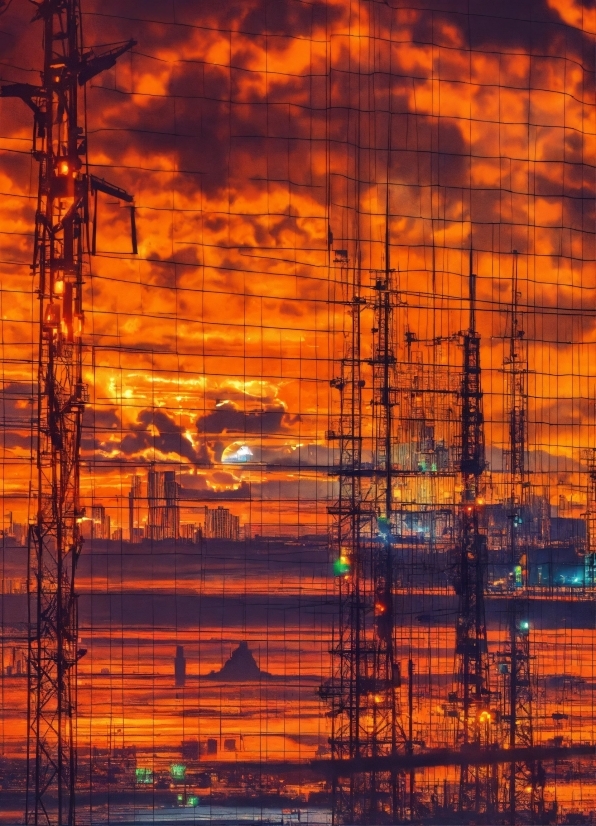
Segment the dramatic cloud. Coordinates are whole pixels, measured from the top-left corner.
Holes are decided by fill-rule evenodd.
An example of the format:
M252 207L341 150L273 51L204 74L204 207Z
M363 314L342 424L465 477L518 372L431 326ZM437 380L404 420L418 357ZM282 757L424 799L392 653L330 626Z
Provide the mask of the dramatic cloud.
M144 410L139 415L137 420L138 426L133 433L128 433L122 440L120 444L120 450L123 455L137 458L141 456L149 461L153 461L152 456L172 461L183 459L193 462L198 461L198 456L191 439L187 436L184 428L179 425L164 410Z
M409 375L406 331L417 358L433 361L441 347L453 373L462 355L440 343L466 327L467 249L473 245L478 282L478 324L483 340L484 402L489 447L498 457L507 446L503 372L514 249L518 250L519 280L530 364L530 439L546 483L553 466L580 467L577 445L588 445L592 416L583 407L595 392L588 367L596 357L594 294L596 287L593 50L596 16L592 4L546 0L527 5L507 1L489 9L477 1L462 11L456 3L419 4L227 0L214 4L90 1L82 4L86 41L98 48L134 37L139 44L112 69L93 79L87 93L91 170L135 194L140 254L130 255L129 212L101 196L97 229L98 252L86 282L85 378L93 403L84 420L85 467L97 465L94 478L83 476L83 496L100 482L118 498L128 482L120 463L168 462L198 473L206 489L219 490L215 475L240 445L251 448L253 464L268 467L266 485L283 495L294 483L285 467L326 467L330 448L324 434L337 425L339 397L328 382L339 375L349 321L341 281L351 274L330 265L329 240L360 265L363 298L362 355L371 358L369 271L385 267L385 214L388 207L391 264L400 293L395 332L404 375ZM9 382L29 382L36 341L30 267L36 186L31 164L31 112L17 99L0 99L3 136L0 141L0 241L4 290L2 354ZM0 25L4 82L37 82L42 33L24 4L12 4ZM5 450L29 450L27 426L7 407ZM235 485L250 484L253 498L265 491L265 482L248 467L234 469ZM371 448L370 365L366 365L363 415L367 457ZM581 481L577 472L569 477L567 495ZM21 486L27 490L29 467L21 466ZM293 503L278 505L291 523ZM326 520L326 501L311 502Z
M197 429L200 434L277 434L290 431L292 427L301 421L300 416L292 416L287 414L284 405L272 406L265 409L244 411L233 401L221 401L216 404L215 410L197 419Z

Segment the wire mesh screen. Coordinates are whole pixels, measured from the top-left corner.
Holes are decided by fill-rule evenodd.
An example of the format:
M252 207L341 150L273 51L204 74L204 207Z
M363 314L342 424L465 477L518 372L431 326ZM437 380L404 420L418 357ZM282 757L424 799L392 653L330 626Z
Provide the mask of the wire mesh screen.
M412 759L396 768L393 803L382 789L373 814L390 822L440 819L472 806L456 756L466 744L461 701L459 546L466 487L462 472L465 342L479 336L483 450L482 484L474 500L483 547L487 688L479 743L501 751L519 743L511 733L512 658L518 646L528 671L518 710L529 748L544 749L520 768L503 758L483 778L482 810L504 818L516 794L518 810L561 820L589 816L596 806L590 745L594 742L594 519L596 513L594 299L595 11L588 2L416 3L331 0L196 4L81 0L84 46L99 54L133 38L137 45L87 84L83 98L90 175L134 195L134 210L103 186L90 191L85 225L83 380L88 389L80 451L83 548L77 572L79 649L76 725L79 822L168 819L375 822L367 806L347 808L325 763L342 755L342 689L333 694L344 615L341 606L356 544L375 560L379 543L391 546L392 655L401 678L391 685L394 734L391 756ZM28 527L36 518L39 292L32 269L40 158L31 152L32 107L9 95L0 97L2 506L2 663L0 727L1 819L15 823L24 811L27 744L28 663L33 581L28 565ZM3 84L38 84L43 61L41 25L30 21L33 6L14 0L0 7ZM342 491L358 477L358 537L342 540ZM380 635L373 582L366 623ZM376 735L362 717L363 756Z

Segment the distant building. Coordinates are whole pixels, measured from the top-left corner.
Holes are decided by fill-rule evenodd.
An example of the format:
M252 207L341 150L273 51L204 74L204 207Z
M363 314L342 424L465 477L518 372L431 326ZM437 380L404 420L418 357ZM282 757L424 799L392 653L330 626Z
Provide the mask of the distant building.
M123 529L121 528L116 528L112 533L112 537L111 537L113 541L121 542L123 539Z
M173 539L180 539L180 516L179 495L180 487L176 480L175 471L158 471L151 469L148 473L148 517L146 533L147 538L154 540Z
M26 581L22 581L18 579L2 579L2 594L25 594L27 591Z
M182 758L186 760L198 760L200 755L200 747L199 740L187 740L182 742L181 746L181 750Z
M186 671L186 659L184 656L184 646L177 646L174 664L175 672L175 687L185 687Z
M79 522L79 528L81 535L84 539L94 540L109 540L111 537L111 523L110 516L106 514L104 506L100 505L94 505L91 509L91 516L82 518Z
M134 474L131 480L131 488L128 495L129 501L129 538L131 543L137 543L141 541L143 537L143 531L141 525L141 514L142 484L140 475Z
M7 676L23 676L27 674L27 657L25 651L16 648L12 648L3 653L3 666L2 671Z
M231 513L228 509L222 506L212 509L205 506L205 527L204 534L206 538L237 540L240 538L240 521L238 517Z
M190 543L197 543L197 527L193 522L188 524L182 524L180 527L180 537L181 539Z
M14 537L17 544L23 546L27 544L28 529L28 525L20 523L12 522L11 529L12 534Z
M111 531L110 516L106 514L104 505L93 505L91 509L91 538L96 539L110 539Z

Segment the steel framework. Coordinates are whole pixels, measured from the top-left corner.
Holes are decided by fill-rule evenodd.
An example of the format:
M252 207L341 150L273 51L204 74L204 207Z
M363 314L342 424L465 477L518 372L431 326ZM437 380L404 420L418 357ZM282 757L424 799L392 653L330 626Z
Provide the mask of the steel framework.
M398 752L398 731L400 745L411 749L411 742L407 743L401 725L399 704L400 670L395 658L395 620L394 591L395 563L393 545L397 527L395 519L393 500L396 433L396 422L393 412L397 397L395 374L397 365L394 314L395 292L390 257L389 186L387 184L387 199L385 233L385 269L372 274L373 300L372 357L369 362L372 367L372 386L373 430L372 461L374 472L373 494L376 516L377 537L372 546L372 589L374 593L374 630L372 636L375 651L372 666L373 685L369 694L369 714L372 724L368 733L368 753L372 756L388 755L395 756ZM376 800L373 812L383 813L388 822L396 822L403 802L398 772L377 772L371 780L371 787Z
M361 275L358 267L354 267L349 308L351 327L347 335L341 377L331 382L341 393L339 427L329 434L339 442L339 497L330 511L335 519L334 543L339 596L338 628L332 649L333 677L320 692L330 704L333 727L331 742L333 760L337 766L351 760L395 756L409 744L401 724L399 702L400 670L395 658L394 580L395 566L393 548L396 526L393 499L396 428L393 411L397 399L394 312L395 294L390 263L388 202L387 206L383 270L372 272L372 353L367 362L372 367L372 461L367 468L363 462L362 390L361 315L367 303L361 296ZM335 823L397 823L403 811L402 775L393 769L356 772L344 778L339 770L335 775L333 816ZM347 277L347 262L342 261L343 280Z
M595 563L596 553L596 448L587 448L582 453L582 457L586 463L588 481L587 490L585 520L586 532L584 566L585 586L593 586L596 581Z
M491 744L493 716L490 709L489 667L485 610L485 596L487 557L486 536L481 532L480 523L484 494L482 476L485 466L485 452L482 404L480 350L480 337L476 331L475 309L476 299L476 276L473 272L473 253L470 249L469 280L469 327L463 334L463 368L461 398L461 451L460 466L462 481L462 492L459 519L459 541L456 582L459 599L458 615L456 627L457 688L456 695L460 721L460 742L463 750L485 748ZM486 766L461 764L458 807L460 811L490 813L496 809L496 794L494 773Z
M28 761L26 822L74 826L75 820L76 756L76 707L77 663L85 651L79 648L75 575L82 544L78 521L83 514L79 492L79 464L82 417L88 393L83 377L83 289L89 217L88 198L90 186L102 190L87 173L87 141L80 109L80 90L93 77L113 65L118 57L132 46L132 42L98 56L82 47L80 0L45 0L35 3L34 21L42 22L44 59L40 85L16 84L2 86L1 96L21 98L34 112L33 155L40 165L35 230L33 269L39 300L38 378L37 393L37 516L29 531L29 554Z
M340 395L340 411L337 429L329 431L327 436L338 443L338 499L330 509L334 522L331 544L335 557L334 565L338 584L338 617L332 645L332 677L320 690L321 696L329 703L332 728L330 742L333 761L342 761L366 755L363 733L365 723L369 665L375 650L369 645L366 630L371 607L371 595L367 583L363 527L372 520L372 509L362 498L362 402L361 315L366 303L361 296L361 276L359 264L349 266L347 251L342 250L337 253L336 262L340 268L342 283L348 289L347 304L351 327L346 331L340 376L330 382ZM371 804L370 788L361 775L355 775L346 782L337 777L333 789L333 823L362 822ZM346 286L350 272L351 284Z
M509 403L509 480L508 501L509 534L508 541L513 579L512 586L517 593L508 603L508 638L501 665L505 678L505 710L503 721L507 727L506 741L510 750L533 748L532 706L533 700L530 643L529 602L527 597L530 502L530 486L527 453L527 382L528 364L527 345L519 311L518 256L515 250L513 256L512 295L510 315L509 353L504 362ZM519 816L533 821L543 808L543 771L540 761L511 761L504 786L506 793L504 804L508 809L511 824L515 824Z

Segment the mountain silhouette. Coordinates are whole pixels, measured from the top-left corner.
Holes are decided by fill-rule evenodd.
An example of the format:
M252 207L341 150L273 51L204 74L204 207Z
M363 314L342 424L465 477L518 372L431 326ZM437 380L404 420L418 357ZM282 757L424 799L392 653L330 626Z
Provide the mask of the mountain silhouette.
M211 671L207 676L208 678L234 682L257 681L270 678L271 674L260 669L246 641L242 641L232 653L230 657L219 671Z

